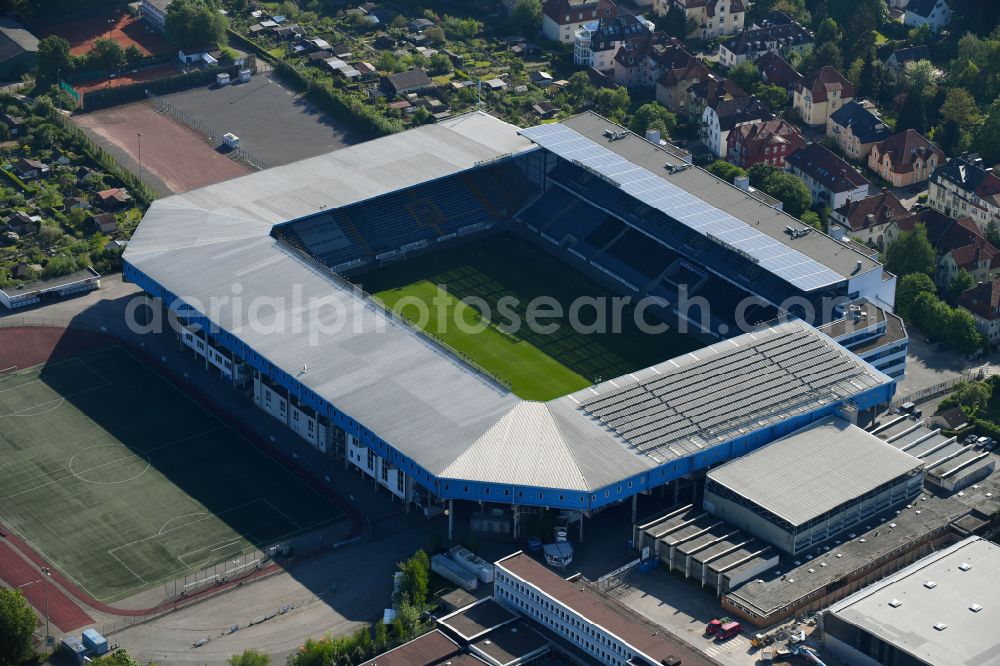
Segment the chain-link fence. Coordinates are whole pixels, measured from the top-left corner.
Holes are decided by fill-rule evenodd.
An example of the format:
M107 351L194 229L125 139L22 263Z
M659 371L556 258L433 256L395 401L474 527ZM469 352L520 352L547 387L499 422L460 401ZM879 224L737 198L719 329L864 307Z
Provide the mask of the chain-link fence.
M890 408L894 409L908 402L918 403L941 395L963 382L982 380L990 373L990 366L987 364L982 366L965 370L960 376L951 379L896 398L890 404Z

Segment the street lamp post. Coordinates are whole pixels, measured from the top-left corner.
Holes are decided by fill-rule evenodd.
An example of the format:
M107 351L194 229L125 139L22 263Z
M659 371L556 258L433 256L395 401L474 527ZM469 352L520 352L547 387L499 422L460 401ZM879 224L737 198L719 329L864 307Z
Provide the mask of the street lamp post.
M41 567L41 572L44 574L42 578L44 586L44 609L46 625L46 645L48 645L51 637L49 629L48 595L48 579L51 575L51 570L47 567Z

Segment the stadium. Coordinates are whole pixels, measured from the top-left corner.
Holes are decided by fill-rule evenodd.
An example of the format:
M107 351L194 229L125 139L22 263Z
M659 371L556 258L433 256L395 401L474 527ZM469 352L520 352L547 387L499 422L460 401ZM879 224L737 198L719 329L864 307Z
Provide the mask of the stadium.
M682 150L640 137L593 113L522 130L483 113L474 113L157 201L151 206L126 250L124 273L176 320L180 340L263 410L289 427L288 450L308 445L323 453L331 468L350 464L405 501L434 514L464 501L497 508L517 537L520 515L550 509L587 515L687 476L741 455L833 414L864 424L893 397L895 381L814 327L844 314L845 303L862 300L891 313L896 280L877 261L795 220L753 193L693 167ZM631 298L627 312L674 326L653 336L626 325L620 333L584 335L563 324L551 335L499 326L483 313L514 296L517 319L530 318L522 303L548 293L562 307L581 297ZM436 318L465 322L475 333L442 329Z

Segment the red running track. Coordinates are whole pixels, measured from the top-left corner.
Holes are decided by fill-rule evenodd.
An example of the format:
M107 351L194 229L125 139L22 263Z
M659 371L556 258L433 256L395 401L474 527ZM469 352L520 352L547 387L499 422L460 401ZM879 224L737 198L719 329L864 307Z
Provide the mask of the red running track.
M44 616L46 605L46 594L41 572L29 564L4 542L0 541L0 577L13 588L20 588L32 605ZM48 615L51 622L65 633L91 624L95 621L88 615L54 584L48 584Z

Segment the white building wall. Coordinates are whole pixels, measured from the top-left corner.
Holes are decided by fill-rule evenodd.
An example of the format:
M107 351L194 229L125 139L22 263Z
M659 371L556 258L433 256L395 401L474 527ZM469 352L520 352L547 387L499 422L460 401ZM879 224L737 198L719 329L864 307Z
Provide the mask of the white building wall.
M287 424L288 424L288 402L284 397L261 381L259 377L255 377L254 382L254 391L255 403L261 409L273 417Z

